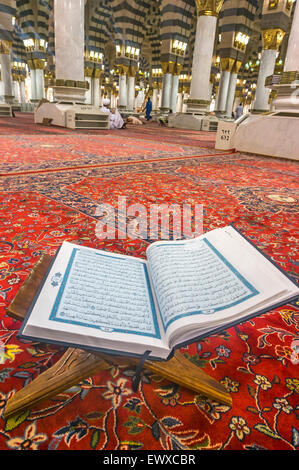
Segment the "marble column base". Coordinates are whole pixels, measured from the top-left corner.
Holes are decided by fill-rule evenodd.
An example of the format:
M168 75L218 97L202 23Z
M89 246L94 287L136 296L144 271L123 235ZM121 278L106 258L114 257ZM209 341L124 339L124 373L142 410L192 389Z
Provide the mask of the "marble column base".
M170 109L171 108L164 107L160 107L159 110L162 114L168 114Z
M5 103L10 104L12 104L14 100L14 95L5 95L3 96L4 98Z
M11 117L12 115L12 108L10 104L6 103L0 102L0 116L3 117Z
M252 109L251 112L253 114L262 114L269 113L269 110L265 109L265 110Z
M95 128L100 129L109 129L109 117L107 117L107 113L102 112L99 108L91 105L67 103L63 102L58 103L52 102L46 102L35 109L34 116L34 120L35 124L42 124L46 121L47 124L68 128L93 129ZM96 122L105 115L104 121L105 121L103 126L97 126ZM76 114L80 114L80 118L76 119Z
M275 111L278 112L282 112L299 113L299 82L295 81L290 84L284 84L273 87L273 89L277 89L278 92L277 97L274 101Z
M297 160L299 160L299 155L298 151L299 145L299 135L298 131L299 125L299 113L289 113L280 111L269 115L251 115L243 122L238 126L234 138L234 147L237 151L268 156Z
M85 103L85 101L86 88L53 86L54 100L57 101L61 101L71 103Z
M204 114L196 114L180 113L175 114L177 115L169 116L168 123L168 127L179 128L184 129L195 130L216 131L218 126L219 119L215 116Z
M210 101L188 99L187 104L187 112L199 114L206 114L210 105Z

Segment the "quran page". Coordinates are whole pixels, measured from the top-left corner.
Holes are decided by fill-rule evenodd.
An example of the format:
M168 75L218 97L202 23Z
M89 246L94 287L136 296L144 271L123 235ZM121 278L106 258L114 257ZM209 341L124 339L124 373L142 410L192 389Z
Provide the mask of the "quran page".
M141 354L148 350L165 357L169 354L168 348L164 347L162 342L164 335L157 312L157 307L152 293L146 261L140 259L74 245L64 242L43 288L34 306L27 323L22 333L23 337L34 335L45 336L49 339L105 349L125 350L131 353Z
M273 303L280 298L288 297L294 285L283 275L240 235L233 228L228 227L226 231L222 229L215 230L195 239L183 241L153 243L147 250L147 256L151 275L161 315L164 330L169 344L173 347L184 340L198 336L230 321L255 311L257 307Z

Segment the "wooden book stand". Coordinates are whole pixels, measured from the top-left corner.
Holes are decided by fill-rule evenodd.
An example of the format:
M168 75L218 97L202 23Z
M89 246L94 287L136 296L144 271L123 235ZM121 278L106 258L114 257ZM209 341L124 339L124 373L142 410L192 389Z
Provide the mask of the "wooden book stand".
M112 364L134 366L138 366L140 360L123 356L115 356L106 354L90 352L77 348L68 348L59 361L40 375L8 400L4 413L5 418L34 407L37 403L54 396L77 384L84 379L110 367ZM212 398L221 403L232 406L232 401L231 397L222 384L210 377L189 361L177 351L172 359L166 362L146 361L143 367L170 381L185 387L195 392ZM28 311L36 293L52 261L52 257L44 254L37 263L8 308L8 315L18 320L23 321Z

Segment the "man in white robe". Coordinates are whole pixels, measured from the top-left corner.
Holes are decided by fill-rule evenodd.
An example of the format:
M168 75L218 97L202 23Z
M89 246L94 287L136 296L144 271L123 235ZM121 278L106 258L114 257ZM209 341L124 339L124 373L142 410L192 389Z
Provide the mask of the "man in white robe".
M110 123L109 127L111 128L109 129L119 129L124 128L125 124L118 110L116 109L113 111L110 110L110 100L106 98L103 101L101 111L108 113L109 113Z

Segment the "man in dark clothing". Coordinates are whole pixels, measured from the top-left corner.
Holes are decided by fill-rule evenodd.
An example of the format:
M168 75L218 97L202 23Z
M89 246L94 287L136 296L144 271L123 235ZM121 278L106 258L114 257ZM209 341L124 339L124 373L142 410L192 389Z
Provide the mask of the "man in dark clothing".
M152 103L150 97L149 97L146 104L145 108L146 114L146 119L149 121L151 118L152 107Z

